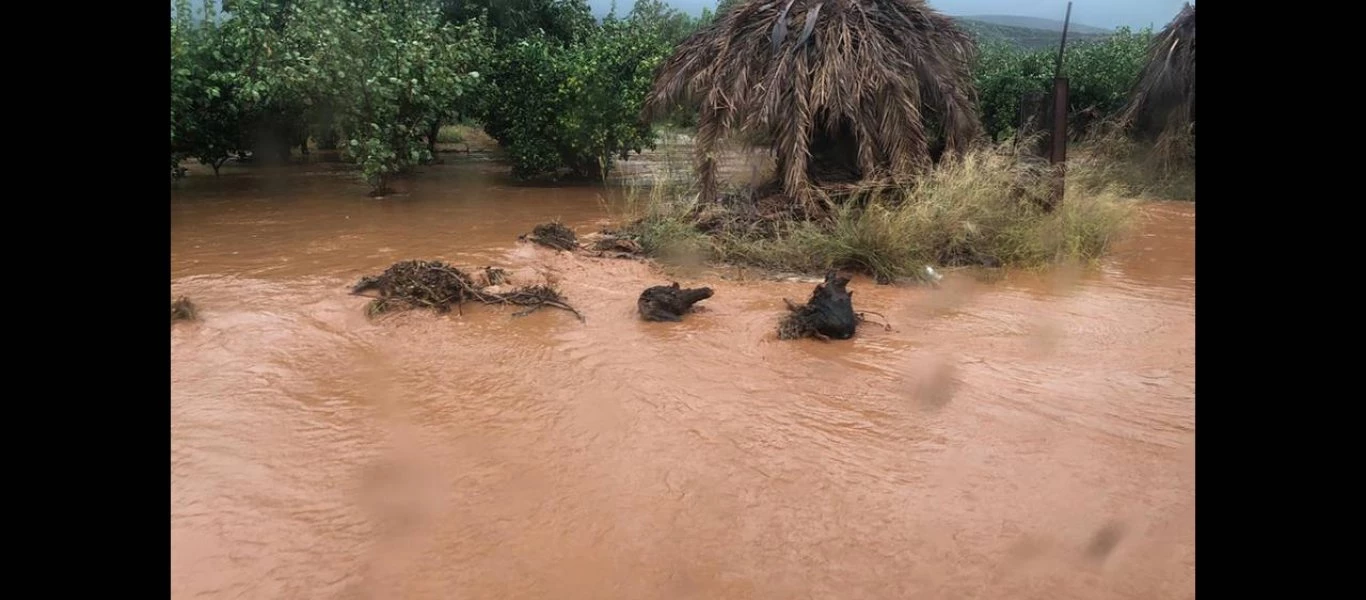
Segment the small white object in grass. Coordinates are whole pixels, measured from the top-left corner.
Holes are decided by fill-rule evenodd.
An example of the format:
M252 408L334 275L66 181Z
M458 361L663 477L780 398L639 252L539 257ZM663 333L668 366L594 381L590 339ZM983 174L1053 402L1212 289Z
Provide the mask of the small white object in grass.
M942 280L942 275L938 274L931 266L927 265L924 268L924 270L927 280L931 282L936 283Z

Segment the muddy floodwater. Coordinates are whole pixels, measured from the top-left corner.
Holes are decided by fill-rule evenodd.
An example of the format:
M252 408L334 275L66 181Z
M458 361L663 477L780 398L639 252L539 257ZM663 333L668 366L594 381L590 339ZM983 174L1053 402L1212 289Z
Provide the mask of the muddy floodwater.
M173 598L366 599L1110 599L1193 599L1195 573L1194 204L1147 205L1140 232L1098 270L1013 276L987 284L950 272L940 288L878 286L863 276L850 283L856 308L884 314L893 331L866 324L854 340L779 342L774 332L785 298L805 299L812 282L761 280L733 269L673 272L682 285L711 285L716 293L682 323L645 323L634 316L639 292L674 278L641 262L582 257L517 242L537 223L558 218L585 235L607 217L611 198L599 187L516 187L496 163L473 161L431 169L397 196L379 200L325 162L277 169L225 168L221 179L197 173L171 191L171 293L191 296L203 320L171 326L171 591ZM402 259L440 259L462 267L503 266L525 282L553 281L585 318L549 308L519 319L499 307L466 306L462 314L403 313L370 322L349 285Z

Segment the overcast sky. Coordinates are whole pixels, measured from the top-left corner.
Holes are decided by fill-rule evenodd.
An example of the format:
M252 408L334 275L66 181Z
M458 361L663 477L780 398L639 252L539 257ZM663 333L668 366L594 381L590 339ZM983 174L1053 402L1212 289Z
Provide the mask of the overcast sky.
M1183 4L1183 0L1073 0L1072 20L1078 24L1109 28L1128 26L1135 29L1150 26L1158 30L1175 17ZM928 0L931 6L949 15L958 16L981 15L1006 15L1045 18L1062 21L1066 13L1067 0ZM717 0L664 0L672 5L693 14L700 13L703 7L713 8ZM598 16L605 15L611 7L613 0L588 0ZM635 0L616 0L619 15L629 11ZM201 1L191 1L192 8L197 10ZM174 10L174 0L170 5Z
M1140 28L1150 26L1159 29L1176 16L1183 4L1183 0L1073 0L1072 19L1075 23L1107 28L1125 26ZM929 5L946 14L955 16L978 15L1006 15L1047 18L1063 21L1067 6L1067 0L929 0ZM694 14L700 12L703 7L715 7L715 0L666 0L669 4ZM613 0L588 0L598 14L605 14L610 8ZM635 0L617 0L618 12L623 13L629 10Z

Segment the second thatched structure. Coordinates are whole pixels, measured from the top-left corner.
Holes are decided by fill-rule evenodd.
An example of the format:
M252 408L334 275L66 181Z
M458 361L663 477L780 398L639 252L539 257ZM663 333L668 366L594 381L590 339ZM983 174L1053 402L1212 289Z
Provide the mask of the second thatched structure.
M1120 122L1130 132L1148 139L1158 138L1164 135L1193 135L1196 121L1195 85L1196 75L1196 13L1194 5L1187 3L1182 10L1153 40L1149 46L1146 63L1131 95L1131 99L1120 114Z
M777 175L782 193L809 210L817 208L823 183L864 181L913 173L930 165L936 153L963 151L980 130L970 66L976 50L971 37L946 16L934 11L922 0L744 0L683 42L657 74L645 114L652 119L681 104L698 108L696 165L704 201L717 199L715 150L720 139L737 133L768 140L777 160Z

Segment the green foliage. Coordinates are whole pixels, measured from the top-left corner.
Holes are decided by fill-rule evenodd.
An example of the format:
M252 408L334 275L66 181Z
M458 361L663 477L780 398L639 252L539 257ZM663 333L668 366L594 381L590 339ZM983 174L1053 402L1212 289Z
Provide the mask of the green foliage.
M665 42L672 46L681 42L700 27L710 22L713 17L712 12L704 10L700 18L694 18L684 12L678 10L660 0L637 0L627 18L638 26L657 35Z
M632 9L628 18L646 31L651 31L672 49L698 30L710 24L715 18L715 14L706 9L696 18L675 9L660 0L637 0ZM673 127L688 128L696 125L697 112L694 107L678 106L662 120Z
M572 43L594 27L594 21L587 0L441 0L442 15L451 24L461 24L481 17L486 17L488 26L500 45L507 45L540 34L557 44L564 45Z
M1028 94L1042 94L1050 90L1055 60L1045 51L1025 52L998 42L988 42L981 45L974 74L978 95L978 106L985 131L996 141L1013 133L1018 126L1021 101Z
M609 16L600 26L588 31L577 42L563 47L539 33L499 51L490 66L490 85L483 122L488 133L500 142L510 156L515 176L526 178L568 170L576 177L605 176L615 158L627 159L629 150L639 152L654 145L653 131L638 118L655 70L671 48L658 32L631 18L623 20Z
M179 125L191 114L192 108L191 97L193 93L193 63L191 34L193 25L191 21L189 3L185 0L178 0L176 13L170 24L170 172L173 179L181 178L185 173L181 166L182 154L187 145L184 139L184 127Z
M443 24L433 3L418 1L381 3L373 7L338 0L314 0L296 13L296 26L311 47L302 74L330 97L336 123L345 141L343 152L361 167L364 177L377 193L385 190L390 179L430 158L428 147L421 141L430 122L451 117L470 84L480 76L471 64L481 57L482 32L477 22L458 27Z
M1063 68L1069 80L1069 121L1086 128L1097 116L1109 115L1122 106L1142 68L1146 46L1152 35L1150 30L1135 32L1122 28L1104 40L1068 44ZM987 132L997 141L1013 134L1019 123L1021 99L1031 92L1047 98L1051 93L1057 54L1056 49L1022 50L1000 42L983 42L974 71L982 120Z
M518 175L528 177L567 169L576 175L605 174L614 159L653 145L653 133L637 118L654 70L672 45L699 22L654 0L643 1L630 17L594 23L585 0L446 0L235 0L226 4L226 19L208 7L205 18L193 19L186 4L171 22L171 159L173 175L182 157L194 157L216 168L234 154L289 156L290 146L303 145L310 132L329 146L334 138L376 191L383 191L393 177L427 161L442 124L474 116L483 117L489 131L506 146Z
M1069 79L1069 110L1075 114L1092 108L1093 114L1108 115L1121 108L1128 98L1145 62L1147 47L1153 36L1151 30L1145 30L1135 33L1126 28L1121 28L1116 34L1099 43L1080 44L1074 49L1069 48L1064 68ZM1083 127L1090 123L1091 118L1083 118L1080 123Z
M714 14L718 16L723 14L738 5L739 5L741 0L718 0Z
M1061 38L1060 31L1005 25L964 18L955 18L956 23L975 37L981 43L1003 43L1018 49L1027 51L1042 50L1051 50L1055 55ZM1088 33L1079 32L1074 29L1068 32L1068 44L1093 42L1102 40L1110 34Z
M171 26L171 163L175 175L181 157L193 157L216 168L231 155L249 150L256 154L273 151L287 157L290 146L304 144L311 125L325 139L341 133L344 153L358 164L367 181L377 190L385 189L390 178L429 158L428 148L420 140L431 127L469 112L468 93L478 80L477 66L486 59L484 29L478 20L457 26L444 24L435 0L236 0L228 4L229 14L221 23L209 3L201 19L192 18L186 0L181 0Z
M229 5L236 11L224 20L209 0L197 20L191 15L187 1L181 0L172 21L171 92L172 169L177 170L180 157L192 157L217 169L232 155L259 148L265 134L299 128L308 89L300 85L299 77L290 75L299 54L292 49L290 37L279 21L280 3L263 0L238 0ZM287 139L299 136L285 134Z
M192 16L188 1L180 0L172 22L171 59L171 131L172 173L177 176L183 173L179 168L180 158L189 157L217 169L233 153L244 147L240 123L249 110L254 88L244 72L259 59L237 42L242 29L235 24L219 25L211 3L207 3L199 20Z

